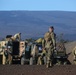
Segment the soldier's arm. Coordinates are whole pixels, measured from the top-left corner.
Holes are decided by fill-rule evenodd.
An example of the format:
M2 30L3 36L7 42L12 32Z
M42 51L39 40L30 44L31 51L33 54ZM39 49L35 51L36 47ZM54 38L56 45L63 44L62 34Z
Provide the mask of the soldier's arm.
M51 36L53 43L54 48L56 48L56 35L53 33L52 32Z
M42 46L44 49L45 45L45 40L43 38L42 42Z

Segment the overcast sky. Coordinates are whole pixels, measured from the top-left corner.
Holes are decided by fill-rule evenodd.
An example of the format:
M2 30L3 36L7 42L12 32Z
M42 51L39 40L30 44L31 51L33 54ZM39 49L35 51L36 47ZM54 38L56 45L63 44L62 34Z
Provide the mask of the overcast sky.
M76 11L76 0L0 0L0 11L3 10L33 10L37 11L42 10L46 11L47 10L53 10L66 11Z

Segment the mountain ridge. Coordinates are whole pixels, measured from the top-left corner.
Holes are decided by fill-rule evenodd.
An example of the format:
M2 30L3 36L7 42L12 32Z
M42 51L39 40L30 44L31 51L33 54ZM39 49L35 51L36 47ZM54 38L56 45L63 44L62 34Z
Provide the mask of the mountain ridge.
M64 33L65 34L65 38L68 39L72 40L76 40L75 37L76 39L75 33L76 35L75 29L76 31L76 24L75 26L76 22L76 12L62 11L0 11L0 35L1 37L5 37L5 35L11 34L13 35L18 32L21 32L22 33L22 37L23 39L27 38L36 37L42 37L44 33L48 31L48 29L51 25L55 27L55 30L56 34ZM70 35L71 37L71 38L69 37Z

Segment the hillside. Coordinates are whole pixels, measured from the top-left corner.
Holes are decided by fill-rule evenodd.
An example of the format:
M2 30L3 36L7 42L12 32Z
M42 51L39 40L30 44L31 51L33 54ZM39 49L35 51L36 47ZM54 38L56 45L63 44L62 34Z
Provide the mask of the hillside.
M18 32L21 32L22 33L22 37L23 39L28 38L34 37L32 38L38 37L42 37L45 32L48 31L49 26L51 26L51 25L55 27L55 32L58 34L62 33L66 34L64 35L66 39L75 40L76 40L76 36L75 33L76 35L75 29L76 31L76 24L75 26L76 22L76 12L72 12L60 11L0 11L0 38L2 38L6 36L7 34L11 34L13 35Z

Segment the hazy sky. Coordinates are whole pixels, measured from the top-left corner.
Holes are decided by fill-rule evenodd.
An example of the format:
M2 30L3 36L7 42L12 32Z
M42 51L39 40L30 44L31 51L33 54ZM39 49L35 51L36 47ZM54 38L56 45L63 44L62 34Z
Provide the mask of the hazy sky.
M0 0L0 10L56 10L69 11L76 11L76 0Z

